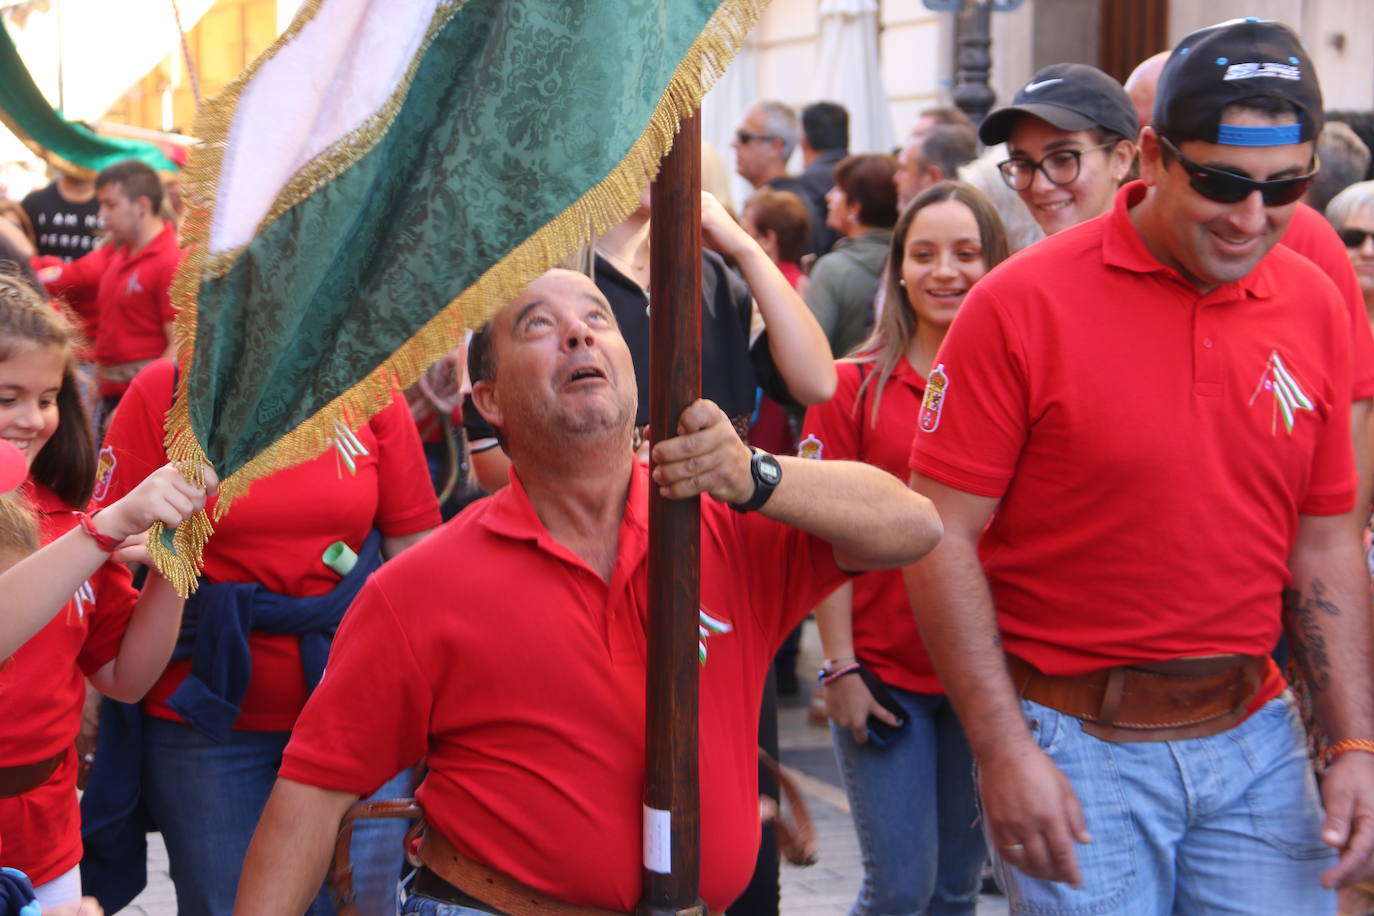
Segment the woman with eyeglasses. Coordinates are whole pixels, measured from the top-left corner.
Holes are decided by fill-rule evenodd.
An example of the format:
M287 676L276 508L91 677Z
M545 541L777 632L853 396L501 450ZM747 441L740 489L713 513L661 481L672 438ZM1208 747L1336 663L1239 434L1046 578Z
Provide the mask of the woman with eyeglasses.
M992 112L980 125L979 138L988 146L1006 142L1009 157L998 165L1003 179L1020 197L1047 236L1110 211L1116 190L1130 173L1136 151L1137 116L1131 100L1119 83L1102 71L1084 64L1062 63L1043 68L1016 94L1011 105Z
M1325 215L1341 237L1356 273L1370 320L1374 325L1374 180L1355 183L1342 190L1328 204Z

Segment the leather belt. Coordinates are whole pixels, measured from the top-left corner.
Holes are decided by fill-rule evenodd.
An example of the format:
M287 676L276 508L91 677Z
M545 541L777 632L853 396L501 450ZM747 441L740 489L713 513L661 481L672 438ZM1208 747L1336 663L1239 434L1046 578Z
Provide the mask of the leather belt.
M565 903L532 888L501 872L476 862L459 852L441 833L430 826L424 833L418 854L427 869L465 897L470 896L480 902L479 908L505 916L627 916L617 911Z
M114 383L124 383L129 382L145 367L155 360L153 358L149 358L117 364L99 366L99 374L103 380Z
M1247 715L1249 706L1261 687L1268 664L1268 657L1231 655L1190 658L1109 668L1076 676L1048 676L1021 659L1007 655L1008 670L1020 696L1082 720L1084 732L1106 740L1125 742L1180 740L1217 734L1238 725Z
M494 916L507 916L445 881L426 866L421 866L416 872L409 889L410 893L436 900L443 903L455 905L490 913Z
M44 784L57 768L69 752L65 749L51 758L34 763L18 766L0 767L0 798L9 798L24 794Z

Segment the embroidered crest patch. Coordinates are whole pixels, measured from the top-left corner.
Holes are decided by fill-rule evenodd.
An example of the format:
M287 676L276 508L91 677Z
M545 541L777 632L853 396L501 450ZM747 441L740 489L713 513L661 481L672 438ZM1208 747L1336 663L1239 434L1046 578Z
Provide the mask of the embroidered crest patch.
M798 444L798 457L818 460L822 459L823 448L823 444L821 440L813 434L810 434Z
M96 481L92 494L93 501L102 502L107 494L117 462L112 447L107 445L101 449L98 455L96 474Z
M1276 435L1280 417L1288 435L1292 435L1298 411L1315 411L1314 403L1275 350L1271 352L1257 386L1249 402L1252 407L1264 391L1272 393L1271 435Z
M918 421L919 430L928 433L933 433L938 429L949 384L949 378L942 365L938 364L931 372L927 380L927 384Z

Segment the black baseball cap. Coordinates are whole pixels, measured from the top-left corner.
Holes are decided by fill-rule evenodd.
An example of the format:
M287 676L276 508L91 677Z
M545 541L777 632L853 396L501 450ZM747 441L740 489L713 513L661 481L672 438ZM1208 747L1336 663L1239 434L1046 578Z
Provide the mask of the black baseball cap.
M1297 35L1287 26L1276 21L1251 18L1228 21L1190 33L1172 52L1160 76L1151 126L1174 141L1195 140L1234 146L1268 146L1292 144L1316 139L1323 125L1323 101L1316 72ZM1225 107L1254 96L1285 100L1299 109L1298 125L1242 127L1220 123Z
M1039 118L1062 130L1075 131L1102 127L1133 141L1138 131L1138 117L1132 102L1120 83L1104 72L1090 65L1075 63L1057 63L1044 68L1017 92L1011 105L992 111L979 127L979 138L987 146L1007 141L1018 117L1028 114Z

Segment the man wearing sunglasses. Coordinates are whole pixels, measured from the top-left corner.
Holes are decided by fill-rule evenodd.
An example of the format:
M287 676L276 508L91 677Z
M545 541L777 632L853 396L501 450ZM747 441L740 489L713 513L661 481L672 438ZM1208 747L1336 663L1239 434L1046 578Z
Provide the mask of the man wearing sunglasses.
M750 108L730 143L736 158L736 172L756 189L764 187L795 193L806 204L810 220L810 232L805 253L823 254L828 246L828 231L824 225L824 209L818 209L806 185L802 180L787 173L787 163L800 140L800 126L797 114L789 105L775 101L761 101Z
M923 407L912 455L913 486L934 500L946 527L941 546L906 573L921 631L977 757L986 831L1014 913L1190 914L1215 912L1331 914L1335 887L1368 878L1374 869L1374 738L1369 659L1369 586L1350 512L1355 489L1350 440L1351 331L1348 313L1334 284L1310 262L1277 244L1312 173L1323 111L1317 77L1296 35L1279 23L1239 19L1190 34L1171 54L1160 82L1152 125L1140 134L1142 180L1123 186L1110 213L1042 240L989 274L970 293L940 352L941 389ZM1318 798L1294 701L1268 654L1285 626L1333 755Z

